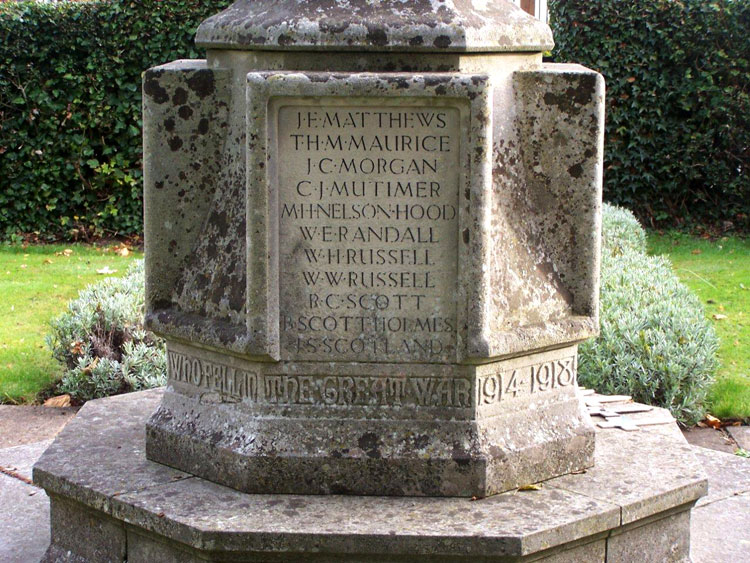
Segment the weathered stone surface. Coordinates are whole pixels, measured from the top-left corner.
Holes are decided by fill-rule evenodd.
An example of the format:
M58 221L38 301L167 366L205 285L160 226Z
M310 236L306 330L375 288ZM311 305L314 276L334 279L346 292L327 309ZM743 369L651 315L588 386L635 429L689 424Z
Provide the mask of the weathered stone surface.
M726 431L707 428L694 427L683 430L683 434L688 443L693 445L720 451L730 454L733 454L736 449L736 445L733 440Z
M730 426L725 429L737 443L740 448L750 451L750 426Z
M0 405L0 449L38 442L53 438L76 413L78 409L74 407L68 407L64 408L22 405Z
M4 474L0 474L0 561L7 563L36 563L41 558L50 542L49 523L49 511L47 497L43 490Z
M593 430L575 394L575 350L571 348L480 366L451 367L413 366L406 378L400 366L381 365L379 376L373 376L371 365L326 364L323 375L316 363L254 364L174 345L168 354L172 386L148 425L148 458L244 491L311 494L330 493L482 497L589 466L593 456Z
M747 532L750 527L750 493L746 493L728 497L696 507L693 511L691 518L691 555L693 563L731 563L750 560L750 538Z
M591 479L597 495L556 487L556 481L546 483L537 491L503 493L486 499L322 496L244 494L198 478L164 480L165 468L144 459L143 427L159 395L150 392L97 401L94 408L85 407L53 444L54 458L45 454L34 469L57 505L81 513L52 520L61 532L75 524L80 542L89 529L78 521L87 518L106 534L87 541L81 552L110 544L119 558L122 534L127 529L128 561L150 560L188 560L199 556L213 560L305 561L310 560L384 561L455 560L488 561L530 560L548 556L550 561L603 561L603 542L623 524L621 516L634 499L622 496L617 480L641 488L640 517L618 537L620 552L626 553L651 533L668 532L665 541L652 542L653 561L668 560L673 538L681 537L687 517L670 516L676 511L685 511L702 492L703 479L691 476L690 454L680 450L684 442L678 432L603 430L599 432L598 447L618 451L627 459L652 459L650 479L664 484L658 501L648 502L641 465L629 463L620 468L621 458L603 455L596 468L615 477L603 483L590 471L577 477L582 491ZM50 553L68 552L72 546L54 532L61 542L52 545ZM101 480L91 480L91 459L99 466ZM681 454L676 462L670 453L675 447ZM672 486L681 492L674 496L664 488ZM93 439L92 420L100 428ZM101 491L113 491L101 502Z
M419 0L408 2L389 0L370 2L363 0L326 0L314 2L300 2L292 0L239 0L223 12L208 19L198 28L196 42L199 46L214 49L345 51L469 52L544 51L554 47L549 26L532 17L510 2L501 0L446 2Z
M707 483L704 472L675 424L662 424L644 427L637 432L612 431L607 440L597 440L594 466L586 471L585 475L566 475L549 481L548 485L583 494L618 504L622 510L622 524L628 524L673 507L694 502L707 493ZM671 444L657 456L643 453L662 448L661 444ZM638 454L629 447L636 439L642 451ZM640 416L654 416L653 412L628 415L636 419ZM604 436L603 432L597 432L598 437Z
M66 563L91 562L117 562L127 560L127 547L126 532L123 525L99 511L90 509L74 501L52 495L50 499L50 518L53 523L50 547L42 560L43 563L56 563L61 560Z
M607 541L607 563L630 563L636 561L640 563L690 563L690 510L681 510L667 516L661 516L655 519L649 519L645 522L639 522L633 526L627 526L620 530L615 531Z
M33 465L50 445L52 441L51 439L38 442L12 447L0 449L0 469L9 470L22 477L28 479L32 479L32 469Z
M193 390L170 362L170 390L149 428L150 458L247 491L272 483L272 491L311 493L487 495L589 466L592 458L593 432L575 396L575 344L596 333L603 94L600 76L579 67L541 67L539 53L488 57L473 62L473 73L251 72L270 58L215 53L210 70L196 63L159 68L146 77L148 89L172 101L196 72L211 77L215 99L229 108L223 144L218 138L169 162L171 179L197 165L208 171L221 160L213 206L197 207L186 244L177 242L183 261L164 268L170 257L162 209L177 209L183 201L155 181L166 173L146 174L147 201L156 201L153 223L154 259L147 263L149 327L168 339L171 356L182 354L195 370L209 370ZM154 127L145 129L155 148L174 108L151 99ZM417 386L423 403L402 403L398 389L388 398L388 385L400 385L396 374L410 374L406 387ZM555 128L560 160L540 156L550 150L535 117ZM283 385L293 385L297 400L273 404L267 399ZM412 65L430 68L438 62L428 55L415 55ZM557 348L549 362L537 362L532 354ZM241 177L245 180L246 207L237 205ZM215 358L204 347L245 357ZM353 66L343 55L325 64ZM513 356L525 356L525 364L510 370ZM337 399L322 395L335 380ZM303 431L285 439L301 419ZM561 104L569 90L577 93L572 102ZM253 383L264 400L246 392ZM227 389L244 384L245 395ZM365 385L349 392L339 385ZM339 402L345 392L359 399ZM524 170L534 168L533 182Z
M190 477L184 473L161 465L148 462L145 458L145 427L144 412L152 411L157 407L162 393L161 389L139 393L133 396L121 396L87 402L81 410L82 415L72 420L34 466L33 479L38 485L59 494L64 494L85 505L98 509L107 504L121 492ZM87 444L85 450L75 453L83 442Z
M734 455L698 447L694 447L693 450L698 461L709 478L710 484L707 495L698 500L697 506L708 504L734 496L750 493L750 460Z

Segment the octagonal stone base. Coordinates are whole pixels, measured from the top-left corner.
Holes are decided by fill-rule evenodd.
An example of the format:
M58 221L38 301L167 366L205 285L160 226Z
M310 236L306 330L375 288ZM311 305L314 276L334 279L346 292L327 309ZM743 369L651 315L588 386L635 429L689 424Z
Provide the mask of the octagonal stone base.
M578 395L575 380L576 346L480 365L332 363L327 364L295 362L253 363L170 342L168 347L170 368L169 384L160 405L146 425L146 458L246 493L485 497L588 468L593 464L594 429ZM233 372L234 378L203 378L197 385L192 374ZM248 400L241 401L235 388L241 383ZM232 383L234 395L222 390ZM535 377L547 384L542 391Z
M485 499L275 495L242 493L145 459L145 425L161 398L162 391L156 390L89 402L48 449L34 468L34 481L45 488L51 500L52 541L44 561L85 562L114 561L142 562L253 561L424 561L673 562L689 560L689 522L691 505L706 492L706 480L675 424L653 426L631 433L615 429L597 431L595 468L544 482L539 490L509 492Z

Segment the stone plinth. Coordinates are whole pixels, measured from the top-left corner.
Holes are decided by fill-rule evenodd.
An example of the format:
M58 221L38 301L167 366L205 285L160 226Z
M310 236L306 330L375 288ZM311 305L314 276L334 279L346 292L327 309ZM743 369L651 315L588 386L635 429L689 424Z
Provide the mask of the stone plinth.
M201 25L196 42L209 51L206 61L180 61L149 70L144 76L145 229L148 327L167 340L169 389L147 427L147 455L151 459L246 492L485 496L591 466L595 435L576 395L577 344L597 333L600 215L604 85L600 75L576 65L543 65L542 51L552 46L549 28L506 1L447 4L434 13L425 3L351 1L345 2L241 1Z
M52 542L44 561L100 562L126 560L130 563L161 561L350 561L519 561L641 563L688 562L690 506L706 492L706 482L691 450L674 424L652 426L633 433L617 429L597 430L596 466L585 472L545 481L539 490L509 492L476 501L457 498L419 498L245 494L145 459L145 423L162 398L159 390L88 402L35 465L34 480L46 489L52 504Z

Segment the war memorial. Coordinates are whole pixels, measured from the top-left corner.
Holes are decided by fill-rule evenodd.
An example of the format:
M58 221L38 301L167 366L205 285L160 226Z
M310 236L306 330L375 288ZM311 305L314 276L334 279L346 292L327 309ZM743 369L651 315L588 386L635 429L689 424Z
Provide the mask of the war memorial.
M148 70L143 76L147 326L168 342L168 388L89 402L38 461L33 476L51 498L52 541L44 561L96 562L103 561L533 561L566 562L689 561L689 510L706 489L706 480L675 424L644 426L635 431L594 428L576 382L577 345L598 333L604 78L583 66L542 62L554 43L549 27L506 1L241 0L201 24L195 42L206 51L206 60L181 60Z

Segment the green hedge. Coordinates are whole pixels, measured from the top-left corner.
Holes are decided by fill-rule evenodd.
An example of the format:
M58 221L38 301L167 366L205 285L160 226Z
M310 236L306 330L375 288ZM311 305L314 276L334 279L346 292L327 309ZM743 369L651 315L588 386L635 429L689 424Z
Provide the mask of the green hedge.
M607 134L605 156L605 200L633 209L640 219L652 225L665 224L680 225L700 222L746 230L750 229L750 52L750 0L642 0L626 2L621 0L550 0L550 11L556 46L552 56L556 62L578 62L603 73L607 84Z
M140 233L142 227L141 135L141 73L149 67L180 58L200 57L193 43L194 31L202 20L227 6L230 0L137 0L113 0L105 2L62 2L58 3L0 2L0 238L6 238L18 232L39 232L44 235L74 238L92 233Z

